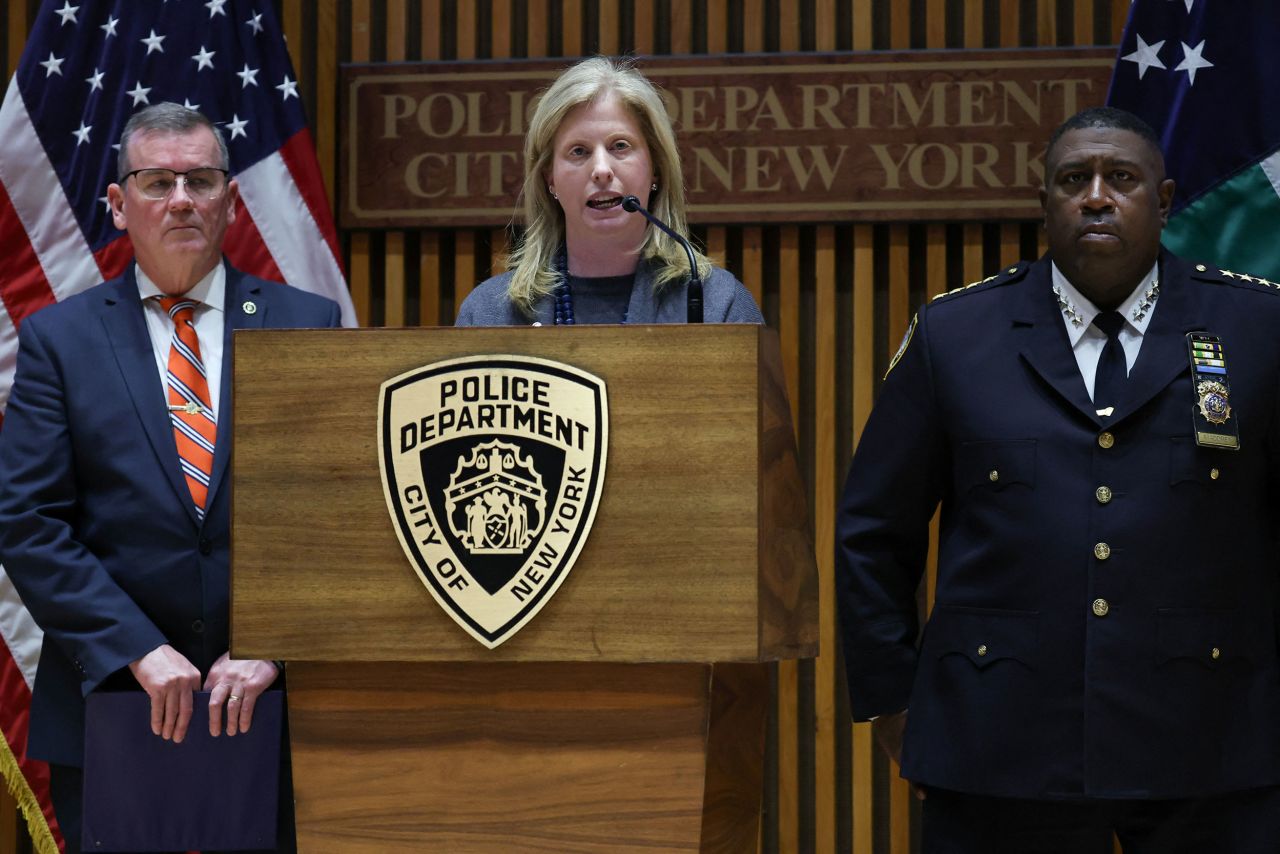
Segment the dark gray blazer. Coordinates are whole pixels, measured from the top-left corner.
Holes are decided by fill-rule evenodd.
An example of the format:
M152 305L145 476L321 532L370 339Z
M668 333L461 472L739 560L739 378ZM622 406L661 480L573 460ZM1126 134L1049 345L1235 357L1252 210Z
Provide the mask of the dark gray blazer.
M477 286L462 304L455 326L496 326L529 325L535 322L549 326L553 324L554 300L549 296L536 301L534 317L526 316L509 298L507 292L512 273L508 272L491 278ZM628 309L628 324L684 323L687 316L686 283L668 285L658 296L653 291L653 265L645 263L638 267ZM751 294L732 274L715 266L703 288L704 321L726 323L763 323L764 319Z

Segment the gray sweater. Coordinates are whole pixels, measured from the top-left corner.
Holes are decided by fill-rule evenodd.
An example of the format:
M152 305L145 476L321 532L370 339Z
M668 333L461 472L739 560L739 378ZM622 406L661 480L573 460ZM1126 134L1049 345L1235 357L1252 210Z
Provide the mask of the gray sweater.
M484 326L529 325L535 322L548 326L553 324L554 298L548 295L534 303L535 317L529 317L519 310L508 297L507 289L512 274L508 272L491 278L477 286L462 304L455 326ZM652 265L643 262L637 270L627 313L628 324L684 323L687 317L686 284L682 282L668 285L658 297L653 292ZM704 283L703 301L705 322L748 323L764 323L763 317L749 291L731 273L714 266L710 277Z

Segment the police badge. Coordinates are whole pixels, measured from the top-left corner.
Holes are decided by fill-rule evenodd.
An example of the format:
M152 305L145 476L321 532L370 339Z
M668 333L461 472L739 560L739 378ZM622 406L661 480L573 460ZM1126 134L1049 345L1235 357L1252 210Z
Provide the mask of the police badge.
M1212 424L1218 425L1225 424L1230 417L1231 409L1228 401L1229 391L1223 384L1215 381L1202 381L1197 384L1198 403L1200 411L1204 418Z
M416 573L443 609L477 641L492 649L516 634L550 599L568 575L590 532L603 485L608 443L607 394L601 379L566 364L524 356L477 356L430 364L393 378L382 384L379 409L379 450L385 497L399 540Z
M1193 431L1197 446L1238 450L1240 446L1238 419L1232 419L1232 408L1230 404L1230 386L1224 349L1220 337L1204 332L1191 332L1186 335L1191 372L1192 391L1197 401L1192 409Z

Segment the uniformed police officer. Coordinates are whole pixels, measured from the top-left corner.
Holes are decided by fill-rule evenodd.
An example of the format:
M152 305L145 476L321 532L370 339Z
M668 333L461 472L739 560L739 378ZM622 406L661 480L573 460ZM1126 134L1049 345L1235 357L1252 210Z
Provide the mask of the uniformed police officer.
M1054 133L1046 153L1042 204L1049 251L1045 257L937 298L919 312L895 357L852 464L841 504L837 547L839 604L854 718L874 721L877 738L923 795L924 851L999 854L1110 852L1113 832L1128 852L1260 854L1280 851L1275 805L1280 781L1280 668L1277 664L1277 526L1280 502L1280 286L1252 276L1180 259L1159 246L1174 190L1153 130L1133 114L1103 107L1076 114ZM915 593L925 567L930 518L942 503L935 605L921 636Z

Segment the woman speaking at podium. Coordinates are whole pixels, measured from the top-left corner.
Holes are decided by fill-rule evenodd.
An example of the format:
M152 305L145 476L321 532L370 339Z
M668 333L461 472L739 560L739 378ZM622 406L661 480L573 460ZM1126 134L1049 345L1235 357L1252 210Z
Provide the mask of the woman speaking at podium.
M672 126L657 90L635 67L597 56L569 67L543 95L531 120L525 142L522 199L526 229L508 260L511 269L480 284L462 304L456 326L714 322L763 323L763 318L750 293L732 274L713 265L687 241L683 176Z

